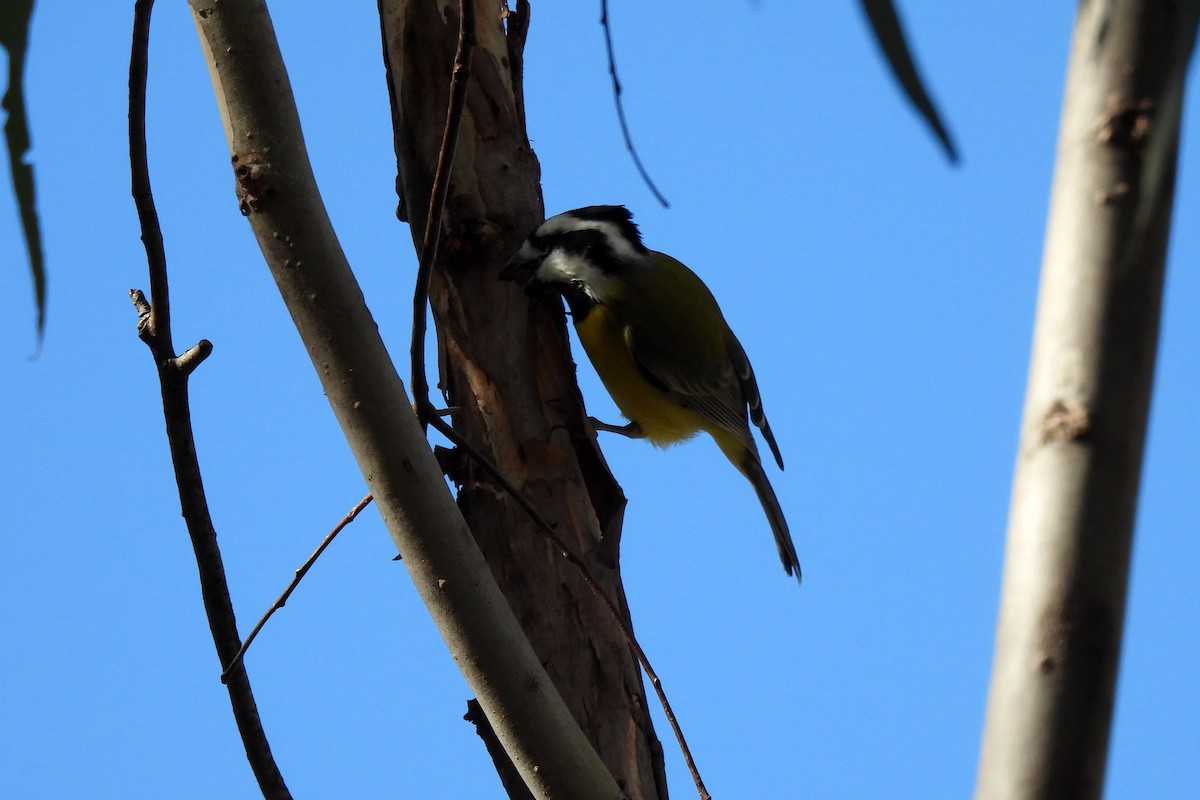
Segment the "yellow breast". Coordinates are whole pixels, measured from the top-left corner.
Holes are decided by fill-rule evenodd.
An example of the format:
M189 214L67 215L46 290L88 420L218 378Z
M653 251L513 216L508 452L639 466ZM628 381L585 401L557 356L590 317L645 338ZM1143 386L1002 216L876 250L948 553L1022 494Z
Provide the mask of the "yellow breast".
M647 381L638 370L628 347L622 328L604 306L595 306L583 319L576 321L576 328L582 344L599 376L623 415L638 425L649 440L656 444L665 445L685 440L708 428L705 420L698 414L677 404L666 394Z

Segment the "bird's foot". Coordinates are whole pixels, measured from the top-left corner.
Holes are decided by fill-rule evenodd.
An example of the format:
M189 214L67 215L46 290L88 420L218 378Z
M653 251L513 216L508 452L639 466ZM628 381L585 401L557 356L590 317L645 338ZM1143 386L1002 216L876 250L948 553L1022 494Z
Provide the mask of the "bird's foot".
M645 434L636 422L631 422L625 425L621 426L605 423L593 417L588 417L589 421L592 426L594 431L601 431L618 434L635 439L645 438Z

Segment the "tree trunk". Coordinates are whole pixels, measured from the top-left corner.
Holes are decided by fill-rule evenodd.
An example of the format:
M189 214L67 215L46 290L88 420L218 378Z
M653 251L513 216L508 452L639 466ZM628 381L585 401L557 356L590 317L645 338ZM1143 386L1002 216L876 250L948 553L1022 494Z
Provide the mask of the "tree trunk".
M441 381L455 429L492 461L556 527L557 534L588 562L592 576L629 618L616 558L624 500L590 434L576 382L562 314L530 302L515 286L497 279L498 269L543 216L538 163L528 144L520 98L520 44L507 39L495 5L482 3L477 14L478 40L446 209L442 219L441 246L431 279L430 299L437 331ZM632 799L666 799L661 750L650 723L639 668L619 627L568 562L484 470L461 455L458 503L498 582L556 686L619 784ZM425 227L432 181L445 120L450 76L458 29L457 4L383 0L380 5L395 130L402 214L408 218L418 250Z
M1184 79L1195 36L1200 3L1151 0L1085 0L1079 6L1070 60L1048 224L1032 358L1011 504L1001 608L976 795L981 800L1101 798L1122 633L1135 511L1156 352L1164 268L1173 199Z

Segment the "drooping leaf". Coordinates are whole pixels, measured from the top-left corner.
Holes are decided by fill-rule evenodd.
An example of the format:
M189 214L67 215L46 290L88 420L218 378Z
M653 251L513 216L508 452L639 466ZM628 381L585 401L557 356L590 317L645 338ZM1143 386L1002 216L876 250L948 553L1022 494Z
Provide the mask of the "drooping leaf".
M901 22L892 0L862 0L862 4L877 40L895 75L909 99L927 122L942 145L950 162L957 162L958 156L956 147L934 104L925 88L907 43Z
M37 331L39 342L44 333L46 296L46 279L41 237L35 201L35 186L32 165L25 160L31 145L23 88L24 66L28 42L28 35L34 0L4 0L0 5L0 45L8 54L8 85L0 105L6 115L4 131L13 185L17 200L34 286L37 311Z

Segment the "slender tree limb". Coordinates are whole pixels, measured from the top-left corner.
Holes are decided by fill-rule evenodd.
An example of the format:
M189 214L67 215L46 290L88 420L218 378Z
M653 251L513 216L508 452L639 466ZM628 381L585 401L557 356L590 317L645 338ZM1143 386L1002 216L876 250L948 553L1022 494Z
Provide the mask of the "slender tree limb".
M326 214L308 159L290 85L265 5L259 0L191 0L190 4L210 70L235 167L238 194L266 260L314 364L325 393L417 589L473 691L495 725L501 741L536 797L611 800L623 794L578 726L514 618L450 494Z
M1200 1L1113 0L1080 4L1072 43L1045 246L1032 357L1010 511L1000 616L976 792L978 800L1098 800L1102 795L1121 644L1137 498L1153 378L1176 170L1184 80L1195 42Z
M284 607L287 601L316 561L342 530L347 526L369 505L373 498L369 493L358 502L326 536L314 551L295 573L285 590L267 610L248 635L231 662L221 676L222 682L226 682L232 670L240 665L247 651L267 622L276 612Z
M425 336L427 328L429 285L440 239L443 216L465 107L471 60L476 41L475 0L460 0L460 26L450 85L450 94L445 125L439 149L420 254L413 301L413 325L410 355L412 367L412 385L418 418L425 427L437 414L429 399L429 390L425 362Z
M151 190L146 144L145 117L149 34L153 0L138 0L135 5L129 84L129 132L132 187L148 261L153 304L139 291L130 291L137 315L139 335L148 345L158 369L168 440L186 526L195 551L205 609L221 665L229 663L240 646L236 620L202 481L191 424L187 380L191 372L211 351L211 344L204 339L178 359L174 354L171 335L165 249ZM272 756L244 667L238 666L231 674L227 684L234 715L249 761L263 796L269 800L290 800L291 796Z
M652 180L641 159L632 140L625 115L621 96L623 91L617 72L609 20L607 0L601 0L601 17L600 21L603 31L616 111L621 132L627 149L641 178L658 202L665 208L669 208L669 203Z

